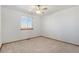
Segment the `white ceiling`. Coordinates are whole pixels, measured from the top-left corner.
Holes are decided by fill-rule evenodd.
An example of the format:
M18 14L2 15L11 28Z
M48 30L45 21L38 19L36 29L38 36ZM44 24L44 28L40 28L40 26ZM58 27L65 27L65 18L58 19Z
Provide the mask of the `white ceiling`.
M63 10L68 8L75 7L74 5L42 5L48 8L45 12L44 15L52 14L52 13ZM34 10L33 5L7 5L9 6L5 6L5 7L17 9L21 11L26 12L30 14L35 14L33 15L37 14L35 12L35 8Z

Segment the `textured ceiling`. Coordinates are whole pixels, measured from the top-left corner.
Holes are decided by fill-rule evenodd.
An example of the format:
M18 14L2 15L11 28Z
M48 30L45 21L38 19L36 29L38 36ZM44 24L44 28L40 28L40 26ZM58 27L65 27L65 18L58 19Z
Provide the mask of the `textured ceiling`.
M48 8L44 13L44 15L46 15L54 13L58 11L60 11L68 8L75 7L74 5L42 5ZM33 5L10 5L12 6L9 5L4 7L12 8L25 12L29 13L30 14L35 14L33 15L37 14L35 12L35 8L34 10Z

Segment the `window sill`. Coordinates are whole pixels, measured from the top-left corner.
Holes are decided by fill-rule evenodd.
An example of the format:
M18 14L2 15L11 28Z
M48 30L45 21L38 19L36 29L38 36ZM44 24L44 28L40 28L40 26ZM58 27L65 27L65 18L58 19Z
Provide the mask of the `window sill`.
M22 28L19 30L33 30L33 28Z

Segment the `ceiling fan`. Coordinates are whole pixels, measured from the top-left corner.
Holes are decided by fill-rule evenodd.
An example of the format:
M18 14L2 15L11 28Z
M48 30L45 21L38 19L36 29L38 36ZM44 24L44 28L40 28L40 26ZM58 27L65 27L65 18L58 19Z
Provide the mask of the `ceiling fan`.
M44 13L48 8L46 6L40 5L35 5L36 13L37 14L44 14Z
M36 9L39 10L47 10L47 7L46 7L42 5L36 5Z

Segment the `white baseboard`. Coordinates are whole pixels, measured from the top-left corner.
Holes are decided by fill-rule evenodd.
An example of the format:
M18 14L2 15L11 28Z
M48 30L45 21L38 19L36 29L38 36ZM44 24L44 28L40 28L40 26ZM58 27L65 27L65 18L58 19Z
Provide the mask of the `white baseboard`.
M42 37L43 37L54 40L66 43L74 45L79 46L79 43L76 43L65 41L63 39L54 37L54 38L47 36L42 35Z
M25 40L26 39L36 38L36 37L46 37L46 38L53 39L53 40L61 41L61 42L70 43L70 44L77 45L79 46L79 44L73 43L72 42L68 42L63 40L64 39L56 38L56 37L54 37L53 38L48 36L41 35L41 36L34 36L34 37L30 37L30 38L24 38L24 39L16 39L16 40L11 40L11 41L3 42L3 44L11 43L11 42L15 42L15 41L21 41L21 40ZM0 45L2 45L1 43ZM1 47L1 46L0 46Z
M25 40L33 38L39 37L41 36L32 36L34 37L24 38L20 39L18 38L15 40L9 40L5 42L2 42L2 44L5 44L13 42Z

